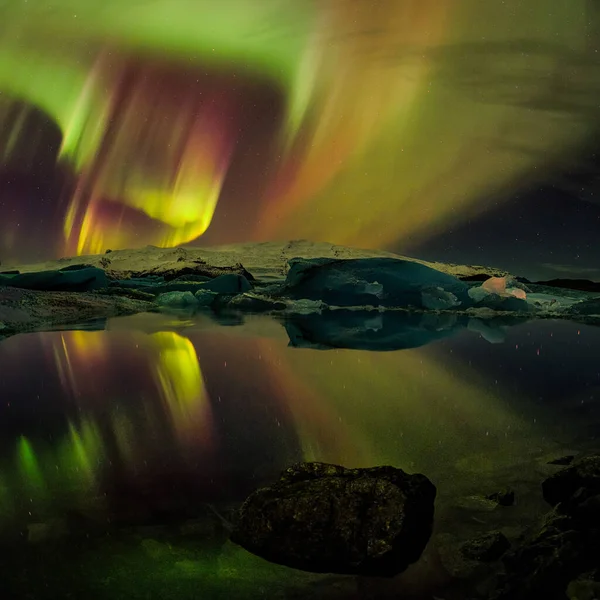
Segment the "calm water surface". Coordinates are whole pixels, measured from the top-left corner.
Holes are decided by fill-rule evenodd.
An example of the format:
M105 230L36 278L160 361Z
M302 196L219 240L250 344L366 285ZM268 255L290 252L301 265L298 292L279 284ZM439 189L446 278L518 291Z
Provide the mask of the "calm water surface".
M207 318L190 321L158 314L108 320L103 331L59 331L19 335L0 342L0 533L12 556L0 569L13 597L166 598L239 598L368 597L403 592L406 597L428 597L448 584L436 550L438 536L461 529L476 532L501 527L508 531L523 525L543 508L538 485L549 472L549 459L592 446L600 429L600 328L555 321L528 323L507 329L503 342L491 344L478 333L465 330L417 349L389 352L292 348L282 323L257 316L235 326L222 327ZM357 467L389 464L426 475L437 485L436 531L424 558L402 576L389 582L307 574L268 564L226 541L229 512L253 489L276 478L281 470L300 460L319 460ZM502 512L473 514L465 509L466 497L489 493L507 484L516 490L518 505Z

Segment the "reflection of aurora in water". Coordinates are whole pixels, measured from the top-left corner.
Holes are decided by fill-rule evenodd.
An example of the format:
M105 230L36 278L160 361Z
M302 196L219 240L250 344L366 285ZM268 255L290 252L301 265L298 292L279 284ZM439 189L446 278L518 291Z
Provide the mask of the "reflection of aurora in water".
M193 328L170 331L164 318L157 315L147 317L148 333L128 327L126 319L111 321L108 332L70 332L31 334L8 339L0 345L0 360L8 366L6 384L14 397L4 410L3 429L14 441L0 466L0 498L5 516L20 512L24 497L31 499L26 508L38 518L65 505L98 510L124 511L128 501L144 515L144 502L167 502L167 508L179 507L178 493L196 503L216 497L238 498L297 459L324 460L352 466L387 464L425 473L449 489L459 469L462 478L492 476L492 469L515 462L542 433L520 406L517 412L504 401L502 385L494 388L434 345L416 350L380 354L358 351L319 352L284 348L287 342L281 326L266 319L250 320L248 326L237 328ZM150 500L140 490L146 488L159 499ZM136 327L141 324L139 317L130 321Z
M60 252L84 252L151 243L166 245L188 242L209 230L211 242L296 238L301 237L382 249L426 237L486 207L493 192L536 180L572 156L574 148L596 133L598 111L594 99L600 78L594 40L597 15L587 0L559 0L550 12L543 3L413 0L372 4L371 0L272 0L186 1L75 3L59 0L49 8L43 2L5 3L0 12L5 27L0 38L0 90L5 98L0 107L0 148L11 173L26 165L59 160L61 174L72 168L77 176L66 185L65 202L56 208L61 224ZM33 218L18 214L19 202L10 200L16 211L5 218L4 254L19 255L25 241L9 233ZM42 110L63 133L58 156L48 156L48 125L29 117L32 105Z

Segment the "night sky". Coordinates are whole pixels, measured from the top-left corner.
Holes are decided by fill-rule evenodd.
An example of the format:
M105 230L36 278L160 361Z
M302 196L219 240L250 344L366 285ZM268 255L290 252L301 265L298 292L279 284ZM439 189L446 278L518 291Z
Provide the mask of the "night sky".
M225 8L208 0L189 6L182 0L167 2L104 3L101 10L90 3L57 2L51 10L42 3L8 3L0 9L0 261L27 261L152 244L164 246L305 238L360 247L387 249L431 260L496 266L531 279L570 277L600 280L600 253L596 247L600 224L600 148L594 145L600 126L599 10L592 0L558 0L549 8L517 0L494 3L415 0L373 4L370 0L331 0L316 2L230 0Z

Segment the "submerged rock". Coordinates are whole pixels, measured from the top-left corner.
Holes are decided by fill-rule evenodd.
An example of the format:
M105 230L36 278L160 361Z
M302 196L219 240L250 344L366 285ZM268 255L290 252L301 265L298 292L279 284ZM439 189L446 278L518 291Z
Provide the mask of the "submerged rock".
M486 496L486 499L496 502L501 506L505 506L505 507L514 505L515 501L515 494L513 490L508 488L495 492Z
M253 493L242 506L230 539L249 551L275 563L311 572L391 577L403 571L419 559L431 535L436 488L425 476L418 474L410 475L394 467L351 469L323 463L301 463L285 471L276 483Z
M473 560L484 562L491 562L500 558L510 547L510 543L504 534L498 531L494 531L483 535L468 541L463 544L460 549L461 553L466 557Z
M460 541L455 535L444 533L436 535L435 543L440 560L444 568L452 578L467 580L474 583L489 577L495 568L491 565L500 558L510 547L510 542L500 531L495 531L478 536L465 541Z
M158 295L155 301L159 306L178 308L176 307L184 307L197 306L198 302L194 295L188 291L173 291Z
M572 506L586 500L591 497L600 494L600 455L590 455L573 460L568 467L557 472L545 480L542 485L544 499L553 506L561 503L568 506Z
M283 295L296 299L321 300L331 306L373 306L411 308L426 308L432 304L460 306L465 308L473 304L468 295L469 286L455 277L418 263L404 260L389 258L371 258L338 260L325 258L307 259L296 258L289 261L290 267L283 290Z

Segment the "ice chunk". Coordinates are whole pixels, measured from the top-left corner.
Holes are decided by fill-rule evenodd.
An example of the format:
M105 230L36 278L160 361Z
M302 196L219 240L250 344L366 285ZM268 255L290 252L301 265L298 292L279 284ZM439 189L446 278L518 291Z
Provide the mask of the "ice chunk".
M468 292L469 297L474 301L477 307L484 307L491 308L495 310L527 312L535 309L527 303L525 291L518 288L506 288L506 277L492 277L484 282L481 286L471 288Z
M447 310L459 306L461 303L453 293L446 291L440 287L433 287L424 290L421 295L422 304L424 308L431 310Z
M506 277L491 277L483 283L481 287L486 291L490 293L494 293L500 295L504 295L506 292Z
M486 322L480 319L471 318L468 322L467 328L471 331L478 333L488 342L494 344L503 343L506 338L506 333L507 327L495 326L490 322Z
M514 283L514 279L507 280L506 276L501 277L491 277L483 283L481 287L487 292L496 294L500 296L513 296L520 299L525 300L527 296L525 291L516 287L507 287L507 285Z
M517 298L524 300L526 300L527 296L526 292L523 290L519 288L509 288L506 290L507 294L511 295Z

